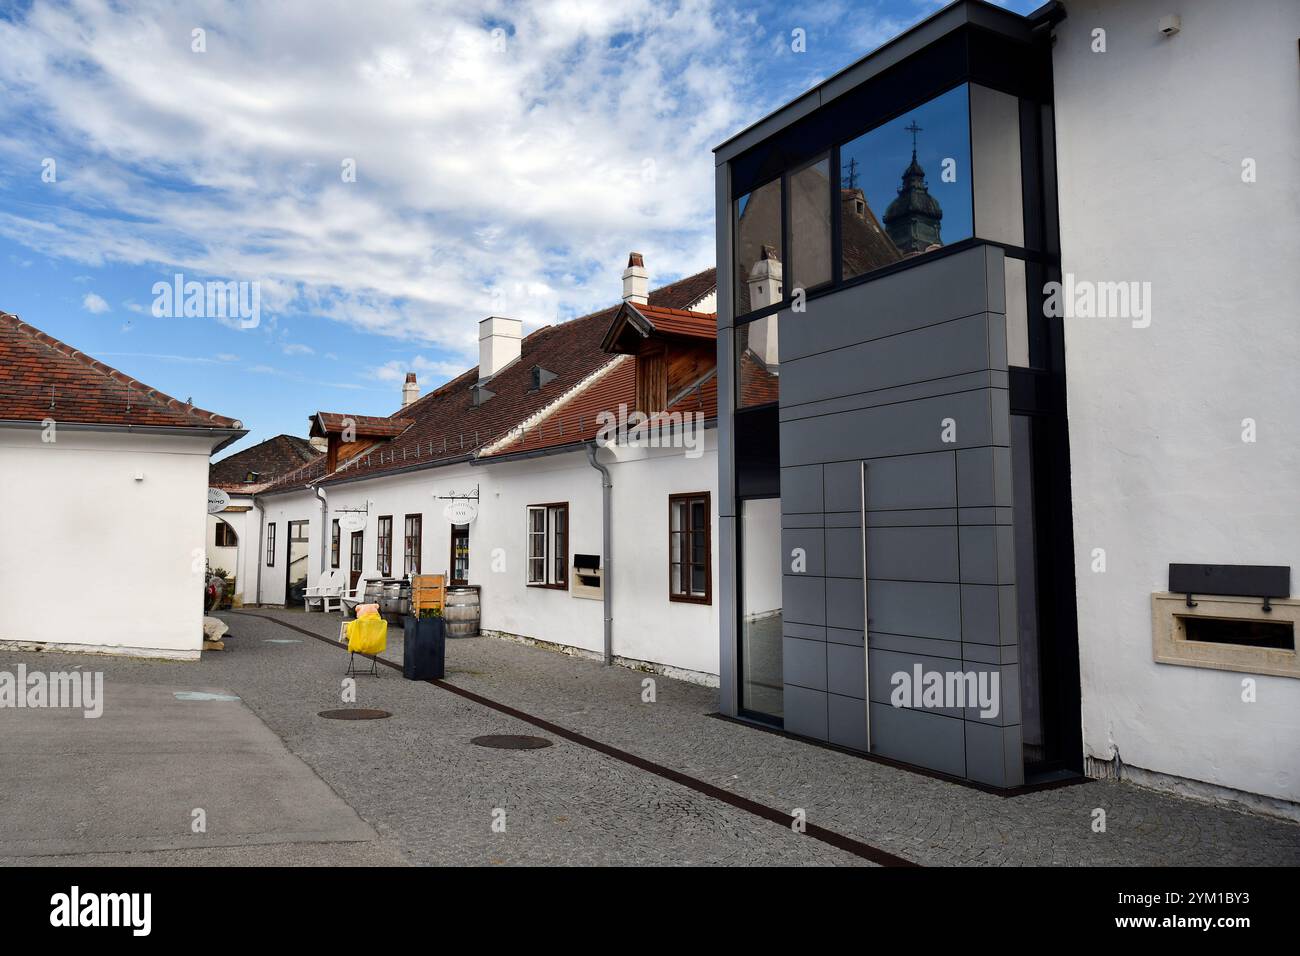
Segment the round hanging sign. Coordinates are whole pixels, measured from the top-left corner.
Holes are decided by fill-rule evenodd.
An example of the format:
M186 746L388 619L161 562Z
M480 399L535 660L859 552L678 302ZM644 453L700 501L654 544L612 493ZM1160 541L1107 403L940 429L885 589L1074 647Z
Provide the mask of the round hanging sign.
M466 499L457 499L448 502L444 509L444 516L450 523L460 525L472 523L477 515L477 505L474 501Z
M339 526L342 531L353 532L364 530L366 523L366 517L365 513L357 512L348 512L340 515L338 519Z
M216 514L225 510L229 504L229 495L223 490L216 488L209 488L207 494L207 512L210 514Z

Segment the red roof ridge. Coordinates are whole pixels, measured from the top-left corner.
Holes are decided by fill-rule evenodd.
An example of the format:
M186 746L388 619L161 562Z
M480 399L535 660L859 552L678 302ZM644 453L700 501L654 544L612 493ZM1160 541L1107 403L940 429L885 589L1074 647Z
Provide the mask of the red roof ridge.
M651 311L660 313L699 318L716 319L716 312L707 313L690 310L673 308L662 306L655 306L644 303L633 302L629 301L628 305L641 312Z
M19 316L0 310L0 320L11 324L15 330L68 358L84 365L122 385L126 389L140 393L147 399L184 414L206 420L214 427L238 429L243 427L242 422L179 400L148 385L62 341L22 320Z

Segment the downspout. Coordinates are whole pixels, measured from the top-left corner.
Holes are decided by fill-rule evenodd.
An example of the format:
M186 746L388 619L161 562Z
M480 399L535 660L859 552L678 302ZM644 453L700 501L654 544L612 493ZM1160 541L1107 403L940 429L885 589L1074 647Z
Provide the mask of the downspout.
M257 511L259 523L259 533L257 550L254 556L257 570L255 592L255 606L261 607L261 589L263 554L263 540L265 524L264 510L257 495L252 495L253 504Z
M328 502L326 493L320 485L315 485L314 490L320 502L321 514L321 541L320 568L318 582L327 572L329 561L329 549L332 537L328 522Z
M588 461L602 476L602 519L604 572L602 585L602 594L604 618L604 664L609 665L613 664L612 641L613 634L612 601L612 479L608 468L597 460L598 449L596 443L588 443L586 447Z

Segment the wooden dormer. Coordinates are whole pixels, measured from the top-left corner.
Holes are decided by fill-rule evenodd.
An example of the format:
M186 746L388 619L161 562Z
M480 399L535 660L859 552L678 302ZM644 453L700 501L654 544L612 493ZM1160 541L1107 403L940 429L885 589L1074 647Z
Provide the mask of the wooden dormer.
M636 410L648 414L666 410L671 398L702 379L716 367L716 315L656 307L628 301L619 309L602 344L606 352L635 355L636 359Z

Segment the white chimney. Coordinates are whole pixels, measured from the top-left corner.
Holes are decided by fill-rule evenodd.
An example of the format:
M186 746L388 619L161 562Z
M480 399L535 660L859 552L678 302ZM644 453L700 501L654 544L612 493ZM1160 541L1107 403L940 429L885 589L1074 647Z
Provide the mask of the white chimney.
M407 372L402 390L402 407L404 408L414 402L419 398L420 392L415 372Z
M754 263L747 280L750 310L755 310L780 302L782 298L782 265L773 246L763 245L759 260Z
M488 380L521 356L522 320L493 316L480 321L479 343L480 347L479 374L479 381Z
M648 300L648 277L642 255L637 252L632 252L629 257L628 264L623 273L623 301L628 301L639 304L646 304Z

